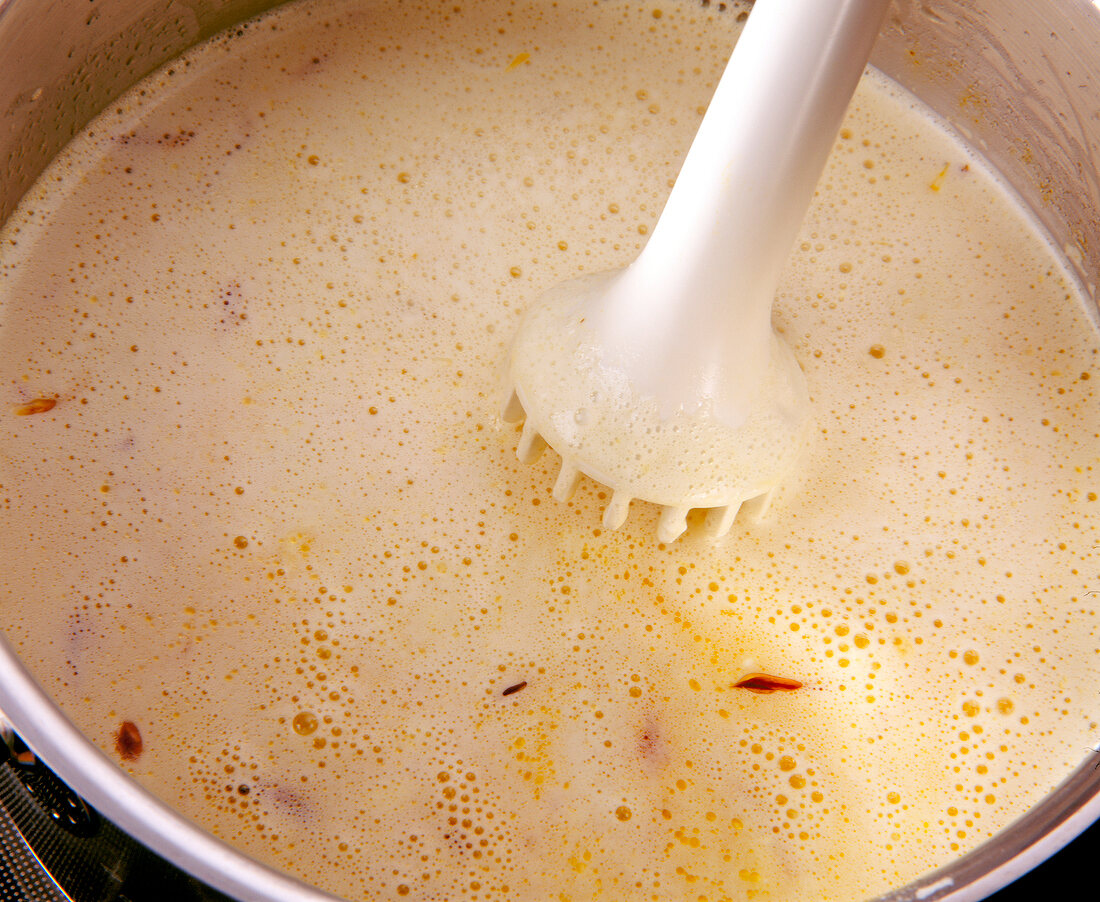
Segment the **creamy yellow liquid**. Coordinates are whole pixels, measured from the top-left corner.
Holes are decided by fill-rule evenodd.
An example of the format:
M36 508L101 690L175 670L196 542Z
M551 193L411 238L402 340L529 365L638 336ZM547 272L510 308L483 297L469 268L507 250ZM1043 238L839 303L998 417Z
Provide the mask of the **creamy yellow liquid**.
M816 427L806 464L760 525L740 524L718 545L692 531L668 548L654 542L656 510L638 504L620 533L599 530L600 488L586 483L568 506L550 500L555 459L527 468L514 461L515 432L498 420L506 346L527 303L557 281L627 264L651 229L735 37L740 6L607 2L349 3L321 0L284 9L185 56L106 110L42 178L0 237L0 594L7 637L76 722L112 756L123 721L141 731L141 756L121 763L142 783L239 849L352 899L849 900L882 892L972 848L1034 803L1084 757L1097 731L1100 375L1097 333L1059 259L984 168L898 91L874 79L860 88L793 255L775 318L808 375ZM793 678L804 687L762 696L731 686L750 670Z

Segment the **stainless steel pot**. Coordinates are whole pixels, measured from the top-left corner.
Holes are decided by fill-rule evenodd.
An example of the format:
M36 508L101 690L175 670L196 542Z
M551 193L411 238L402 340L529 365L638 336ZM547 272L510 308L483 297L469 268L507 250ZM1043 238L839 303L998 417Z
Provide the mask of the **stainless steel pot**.
M1003 175L1063 249L1094 304L1100 265L1100 9L1085 0L898 0L879 39L872 62L949 120ZM0 221L4 220L50 159L103 106L149 72L201 40L274 4L265 0L0 0ZM242 900L318 900L332 898L254 862L205 833L144 791L79 733L29 675L7 645L0 641L0 707L29 746L105 817L160 855L219 890ZM1088 760L1027 814L972 853L910 885L889 893L881 902L981 899L1051 855L1100 816L1100 770Z

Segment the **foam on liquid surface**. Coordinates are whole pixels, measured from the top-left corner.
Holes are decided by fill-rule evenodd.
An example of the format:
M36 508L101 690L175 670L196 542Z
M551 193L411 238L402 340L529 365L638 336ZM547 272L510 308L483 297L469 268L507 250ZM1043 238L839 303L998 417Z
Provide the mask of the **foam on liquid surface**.
M771 332L764 351L737 345L724 349L732 356L742 352L762 357L747 405L735 413L740 419L722 416L712 397L703 404L687 389L678 409L663 411L659 400L636 383L637 371L609 352L609 331L591 326L589 314L606 306L612 281L622 276L622 271L574 279L554 287L534 301L521 324L510 351L509 378L526 416L538 433L565 461L613 492L680 509L728 506L735 512L743 502L769 493L797 464L809 427L810 407L803 374L789 347ZM638 349L634 358L671 381L678 375L675 362L653 359Z
M776 500L768 520L713 546L691 533L669 548L654 544L654 510L635 510L622 533L601 532L597 488L587 483L568 507L549 499L554 461L527 469L514 461L515 435L497 419L506 346L527 303L561 280L626 264L654 222L734 39L738 7L486 1L469 5L306 3L273 14L182 59L109 108L47 173L3 231L0 258L0 589L7 637L76 722L112 755L122 721L139 728L144 750L125 765L142 783L236 846L338 894L369 899L851 899L880 892L972 848L1044 795L1097 738L1098 338L1058 260L982 168L888 85L861 86L791 261L775 317L808 375L817 429L798 483ZM761 696L730 687L754 669L801 680L802 690ZM51 410L17 417L35 398L55 401Z

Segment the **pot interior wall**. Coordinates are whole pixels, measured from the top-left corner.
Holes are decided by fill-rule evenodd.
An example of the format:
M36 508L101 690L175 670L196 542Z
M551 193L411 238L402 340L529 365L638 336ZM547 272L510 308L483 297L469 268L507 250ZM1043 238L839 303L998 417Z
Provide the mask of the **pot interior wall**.
M903 0L894 7L871 61L949 121L1011 184L1069 259L1089 296L1096 302L1097 277L1100 272L1100 234L1096 226L1100 200L1100 164L1095 155L1100 143L1100 10L1084 0L1053 4L1031 0L955 0L916 2Z
M0 222L4 221L47 164L78 131L116 97L164 63L217 32L276 5L269 0L100 0L78 4L62 0L0 0L0 158L3 162L0 190Z

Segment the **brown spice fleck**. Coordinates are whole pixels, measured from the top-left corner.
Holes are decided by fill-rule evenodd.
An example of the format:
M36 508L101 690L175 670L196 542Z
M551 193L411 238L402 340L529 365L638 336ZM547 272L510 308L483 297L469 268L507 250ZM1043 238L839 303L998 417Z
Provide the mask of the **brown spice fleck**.
M126 761L136 760L143 752L143 741L139 729L133 722L125 721L121 725L116 736L115 747L120 757Z
M16 407L14 411L16 415L23 416L45 413L54 408L57 402L53 399L47 398L37 398L25 404Z
M776 691L791 691L801 688L803 684L797 680L760 673L752 673L743 677L734 684L734 688L742 688L760 694L769 694Z
M518 692L526 687L527 683L526 680L502 690L502 696L507 696Z

